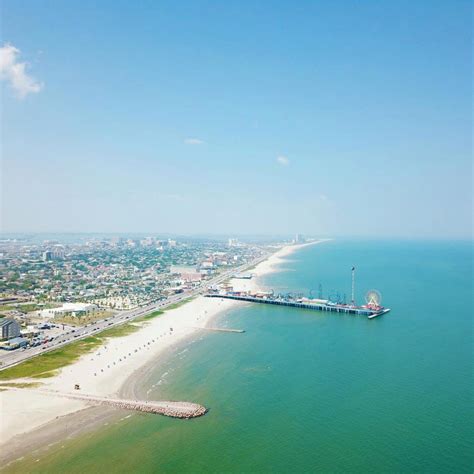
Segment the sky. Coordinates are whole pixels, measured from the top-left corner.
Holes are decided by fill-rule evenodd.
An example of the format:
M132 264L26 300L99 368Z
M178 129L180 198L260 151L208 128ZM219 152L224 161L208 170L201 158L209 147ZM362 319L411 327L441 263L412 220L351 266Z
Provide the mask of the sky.
M134 232L196 234L304 234L318 236L347 236L413 238L472 238L472 6L470 1L349 1L176 1L1 0L2 16L0 69L1 91L1 232Z

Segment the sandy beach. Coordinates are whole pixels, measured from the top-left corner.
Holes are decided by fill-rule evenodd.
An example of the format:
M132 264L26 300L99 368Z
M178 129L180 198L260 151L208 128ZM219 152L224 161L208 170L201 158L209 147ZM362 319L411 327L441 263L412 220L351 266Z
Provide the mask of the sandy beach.
M77 362L65 367L54 377L39 380L43 389L61 392L73 392L75 384L80 384L82 393L111 397L124 393L124 383L129 384L140 371L154 360L165 355L177 344L196 334L200 327L206 327L220 312L228 310L241 303L235 301L207 298L200 296L180 307L167 311L162 315L144 322L132 323L140 326L139 330L126 336L107 339L106 343L94 351L81 357ZM1 413L0 434L0 449L2 461L13 459L11 446L18 446L24 441L29 433L54 432L50 426L56 420L86 409L97 415L98 408L89 408L85 402L37 392L33 390L15 391L4 390L0 392L0 409ZM302 247L319 243L319 241L300 245L290 245L281 248L250 271L255 275L252 279L234 279L230 282L237 290L254 290L260 288L260 277L276 270L289 255ZM127 392L134 393L133 388L128 387Z

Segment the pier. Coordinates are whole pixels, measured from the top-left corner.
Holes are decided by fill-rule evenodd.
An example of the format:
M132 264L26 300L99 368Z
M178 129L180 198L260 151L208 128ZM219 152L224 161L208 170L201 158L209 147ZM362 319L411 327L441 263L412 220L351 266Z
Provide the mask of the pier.
M281 298L259 297L254 296L225 293L207 293L204 297L217 298L222 298L255 303L283 306L314 310L367 316L370 319L386 313L391 310L387 308L381 308L374 309L358 306L337 304L319 303L313 303L300 301L288 298L287 299Z
M186 419L194 418L202 416L207 413L206 407L196 403L177 401L144 401L136 400L118 399L78 393L60 392L39 389L34 391L47 395L61 397L76 400L86 401L88 404L110 406L121 409L157 414L175 418ZM9 388L9 390L25 390L27 389Z
M390 308L386 308L381 305L381 295L379 291L374 289L370 290L366 293L366 304L362 306L356 305L355 298L355 265L351 270L351 300L350 304L346 304L346 298L341 299L338 292L336 297L329 295L327 299L323 299L322 286L319 284L319 298L305 297L302 295L296 297L291 293L275 295L273 291L267 292L234 291L227 288L219 290L210 287L208 293L203 296L213 298L222 298L240 301L290 307L313 310L365 316L372 319L390 312Z
M245 330L241 329L220 328L213 327L196 327L196 329L206 330L211 331L219 332L236 333L245 333Z

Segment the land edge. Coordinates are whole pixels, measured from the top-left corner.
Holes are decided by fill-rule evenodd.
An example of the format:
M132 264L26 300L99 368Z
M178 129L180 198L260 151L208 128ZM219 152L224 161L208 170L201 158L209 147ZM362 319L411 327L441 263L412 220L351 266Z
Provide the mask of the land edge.
M20 434L16 435L0 445L0 471L4 471L27 457L33 457L45 455L50 448L55 447L65 440L69 441L81 435L86 435L95 431L102 426L109 426L122 420L126 416L146 416L146 415L113 408L96 406L89 406L64 415L59 416L39 426ZM298 245L286 245L269 255L267 259L259 263L252 271L256 273L257 281L265 275L276 272L285 261L281 257L285 257L296 251L309 246L326 242L332 239L321 239ZM138 398L145 395L141 390L142 386L139 382L147 379L156 367L156 360L151 360L138 367L132 374L125 379L117 393L118 397L131 398ZM192 343L199 336L200 329L196 328L193 332L177 341L161 354L160 363L173 356L175 352ZM258 275L258 267L267 264L271 259L275 260L268 270ZM207 323L214 321L230 308L226 308L214 313ZM193 298L184 304L192 304ZM236 302L232 309L240 303Z

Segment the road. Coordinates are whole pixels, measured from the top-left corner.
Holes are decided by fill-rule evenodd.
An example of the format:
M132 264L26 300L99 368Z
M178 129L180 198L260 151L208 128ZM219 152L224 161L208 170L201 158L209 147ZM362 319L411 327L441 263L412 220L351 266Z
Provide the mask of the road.
M115 327L158 310L163 310L172 305L206 292L207 287L221 283L235 274L246 271L253 266L267 259L270 254L268 253L263 256L221 274L210 280L205 281L198 288L172 296L159 302L146 305L129 311L118 313L103 320L100 320L82 327L78 327L70 330L57 336L50 341L40 346L28 348L24 350L18 349L1 355L0 362L0 371L8 367L15 365L39 355L64 346L70 343L101 332L101 331Z

